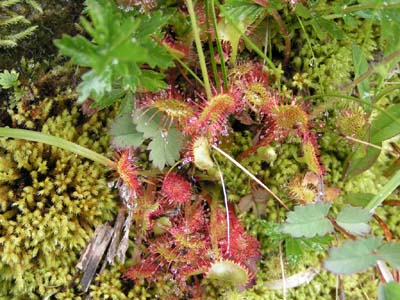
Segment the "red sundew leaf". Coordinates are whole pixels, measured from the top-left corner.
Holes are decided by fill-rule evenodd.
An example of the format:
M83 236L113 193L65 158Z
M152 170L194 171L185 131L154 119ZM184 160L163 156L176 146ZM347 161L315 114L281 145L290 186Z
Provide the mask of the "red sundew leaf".
M169 203L181 204L190 201L192 194L192 188L189 182L179 175L175 173L170 173L164 178L161 190L162 194L164 195Z
M159 265L158 265L150 259L146 260L143 260L140 264L130 267L124 275L124 277L134 281L143 278L149 279L151 278L155 278L155 274L159 269Z

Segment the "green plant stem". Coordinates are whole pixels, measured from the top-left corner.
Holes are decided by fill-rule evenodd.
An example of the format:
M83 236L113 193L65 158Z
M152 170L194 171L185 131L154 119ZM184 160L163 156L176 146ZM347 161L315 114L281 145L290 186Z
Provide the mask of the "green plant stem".
M381 98L393 91L398 90L400 88L400 84L399 82L395 82L393 86L388 86L390 87L385 88L378 93L375 97L375 102L376 102Z
M386 115L386 116L399 125L400 125L400 120L395 117L390 113L378 106L366 100L358 98L351 96L336 94L325 94L321 95L313 95L304 97L304 100L308 100L316 98L332 97L337 98L349 100L364 104L368 106L370 106Z
M209 1L205 1L206 20L207 32L208 42L210 54L210 60L212 68L215 84L218 91L222 90L221 89L220 80L219 76L215 59L215 55L214 48L212 40L210 22L210 8Z
M332 19L341 18L345 15L351 13L353 13L359 11L371 9L375 9L383 7L383 9L395 9L400 8L400 3L390 3L382 6L379 2L372 2L368 3L367 3L355 5L344 8L338 13L323 16L324 19Z
M370 76L381 66L384 65L397 58L400 57L400 50L398 50L387 56L382 59L379 63L374 65L375 66L370 66L366 72L362 74L357 78L350 84L344 87L344 92L348 92L353 88Z
M288 64L290 56L291 48L291 42L290 38L289 33L278 11L274 9L271 13L272 16L275 20L278 25L279 28L282 36L283 36L285 43L284 60L283 65L285 66Z
M195 14L192 0L186 0L186 3L190 17L193 32L196 46L197 52L202 73L203 80L206 93L208 99L211 99L212 95L207 69L204 53L202 48L202 44L200 38L199 30L198 28Z
M314 53L313 48L311 44L309 36L306 30L302 21L298 15L297 17L298 21L301 27L306 39L308 45L311 51L313 61L314 61L316 69L315 68L319 81L319 85L322 92L324 92L324 89L322 83L322 78L320 74L320 69L316 67L318 67L317 61Z
M89 149L61 138L50 135L43 133L29 130L21 129L10 128L0 127L0 136L18 139L22 139L42 143L61 148L89 159L99 163L109 168L115 169L115 163L111 160L104 156Z
M191 75L192 75L195 80L198 81L199 84L204 87L204 82L191 70L189 66L178 57L171 49L166 46L164 46L164 47L183 68Z
M224 8L217 2L218 7L222 13L223 13L225 18L241 36L248 46L260 56L276 74L280 74L280 71L274 64L269 57L264 54L264 52L255 45L240 29L230 17L226 12Z
M191 70L189 66L180 59L178 57L174 57L185 70L188 71L189 74L191 74L199 84L204 87L205 85L203 81Z
M216 41L217 49L220 59L221 70L223 79L224 89L227 90L228 88L227 72L226 71L224 55L219 37L217 25L217 22L215 10L215 5L214 0L210 0L210 4L212 20L214 31Z
M367 209L371 212L374 212L377 207L382 204L385 199L400 185L400 170L396 172L396 173L385 185L374 198L372 198L368 204L364 207Z

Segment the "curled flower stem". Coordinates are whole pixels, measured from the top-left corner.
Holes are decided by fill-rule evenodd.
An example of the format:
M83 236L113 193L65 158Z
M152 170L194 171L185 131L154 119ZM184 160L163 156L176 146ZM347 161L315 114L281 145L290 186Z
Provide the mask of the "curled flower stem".
M229 160L230 161L252 179L269 192L282 206L288 210L288 208L284 202L270 189L255 176L242 165L232 157L221 149L217 147L214 145L212 145L213 150L214 149Z
M0 136L18 139L22 139L46 144L60 148L66 150L84 157L99 163L109 168L115 169L115 163L111 160L106 157L87 148L81 146L77 144L58 137L43 133L29 130L21 129L0 127Z

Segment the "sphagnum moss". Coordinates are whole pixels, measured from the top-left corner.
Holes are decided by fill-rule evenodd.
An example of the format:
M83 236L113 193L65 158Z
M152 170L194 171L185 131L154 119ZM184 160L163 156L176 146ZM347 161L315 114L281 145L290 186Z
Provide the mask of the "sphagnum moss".
M70 284L76 271L74 267L81 252L90 238L94 227L111 218L117 202L114 195L107 186L106 170L100 166L63 150L38 143L33 143L20 140L0 139L0 188L1 192L0 219L0 250L2 254L0 260L0 299L41 299ZM88 118L83 125L80 124L83 117L76 107L69 110L65 110L58 116L49 118L43 122L42 131L70 140L99 152L106 151L109 141L106 134L107 126L107 117L104 112ZM67 297L63 299L79 299Z

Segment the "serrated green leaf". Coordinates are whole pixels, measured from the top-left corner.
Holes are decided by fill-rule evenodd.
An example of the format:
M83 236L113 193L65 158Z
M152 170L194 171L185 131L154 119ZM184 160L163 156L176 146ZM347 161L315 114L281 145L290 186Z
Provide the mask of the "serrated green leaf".
M382 284L379 285L378 294L378 300L396 300L400 299L400 287L399 283L395 282L390 282L384 285Z
M374 144L378 144L399 134L400 134L400 125L395 122L389 118L385 114L381 112L371 123L370 136L370 142ZM386 112L390 114L395 118L400 119L400 104L395 104L386 109Z
M164 75L160 73L152 71L153 70L142 70L142 75L140 78L140 82L143 87L147 90L153 92L163 88L167 88L167 84L163 81L164 77Z
M112 88L112 81L111 76L112 78L111 69L107 72L103 72L100 76L93 71L86 72L82 77L83 81L78 85L78 90L80 94L78 98L78 103L81 103L86 100L89 96L94 99L100 100L107 92L111 92Z
M293 212L288 212L286 222L282 226L282 231L295 237L313 237L317 235L324 235L329 232L333 231L333 226L329 220L326 217L329 211L331 204L322 202L320 203L316 203L310 204L303 206L296 206Z
M285 246L286 256L289 262L293 265L297 264L305 254L305 253L313 251L323 251L327 249L332 239L330 236L317 236L310 238L285 238Z
M146 111L140 110L135 112L133 116L133 121L136 125L137 131L143 133L144 138L151 138L159 136L163 129L161 125L161 114L158 110L150 109Z
M285 252L287 259L290 264L295 265L300 261L304 254L300 240L295 238L290 238L285 241Z
M122 98L125 94L125 91L124 91L120 89L113 89L111 92L107 93L106 93L100 98L98 98L97 102L94 102L91 106L97 109L102 109L112 105L113 104L118 100Z
M394 267L398 269L400 269L400 244L398 243L390 243L386 244L381 247L380 248L377 253L382 259L386 261Z
M296 14L302 17L307 19L312 17L312 16L309 10L305 6L300 3L297 3L295 7L295 10Z
M173 65L173 60L164 47L155 41L155 38L161 39L161 27L165 24L167 19L158 11L145 14L137 14L119 9L113 1L103 0L89 0L85 2L90 20L81 19L82 25L92 38L90 41L82 36L73 37L65 36L55 42L61 53L72 58L73 63L93 69L85 74L78 90L80 94L78 101L82 102L89 97L95 101L98 107L105 107L117 100L110 98L104 98L113 89L119 88L127 92L135 92L139 84L150 91L155 91L165 86L162 75L154 70L142 70L143 65L152 67L165 68Z
M18 74L15 70L11 70L11 72L7 70L5 70L1 73L0 74L0 86L4 89L8 89L16 86L19 85L18 76L19 78L19 72Z
M123 149L132 146L137 147L143 143L144 139L143 134L139 132L137 132L135 124L132 121L131 114L124 114L119 117L115 119L111 126L110 130L110 134L113 136L112 143L118 147Z
M182 147L183 141L183 136L180 132L173 128L172 128L167 131L160 131L158 135L153 137L152 140L148 146L149 151L150 149L150 154L149 158L153 163L153 165L161 170L167 165L172 165L179 159L180 155L180 151Z
M355 44L353 44L352 47L352 51L354 68L355 78L357 78L368 70L368 63L363 51L362 48ZM366 99L370 99L370 91L369 80L365 79L357 85L359 94L361 98Z
M130 93L128 92L121 100L121 104L118 115L127 114L131 114L134 109L134 102L132 93ZM131 117L131 122L133 122L132 118Z
M353 207L348 205L337 215L336 222L347 231L352 234L363 235L368 233L371 227L367 224L373 215L369 211L369 210L358 207Z
M346 242L340 247L330 249L328 259L324 263L324 267L329 271L336 274L353 274L364 270L376 264L377 260L379 260L379 256L375 253L381 244L380 239L374 237Z
M239 28L241 32L245 32L249 26L253 23L259 18L263 16L266 11L265 8L251 1L245 0L229 0L224 3L223 7L224 15L229 17L230 22L226 22L223 20L218 23L218 27L219 37L223 40L228 41L231 45L232 49L231 58L231 62L235 62L239 43L241 37L234 27L231 23L233 22Z
M63 35L61 39L54 41L55 44L63 55L68 56L72 58L73 63L83 66L89 67L93 65L95 59L97 58L96 47L84 37L79 35L73 38L67 35Z
M324 236L317 236L310 238L300 238L302 244L305 250L322 251L326 250L329 246L332 239L332 237L328 235Z

